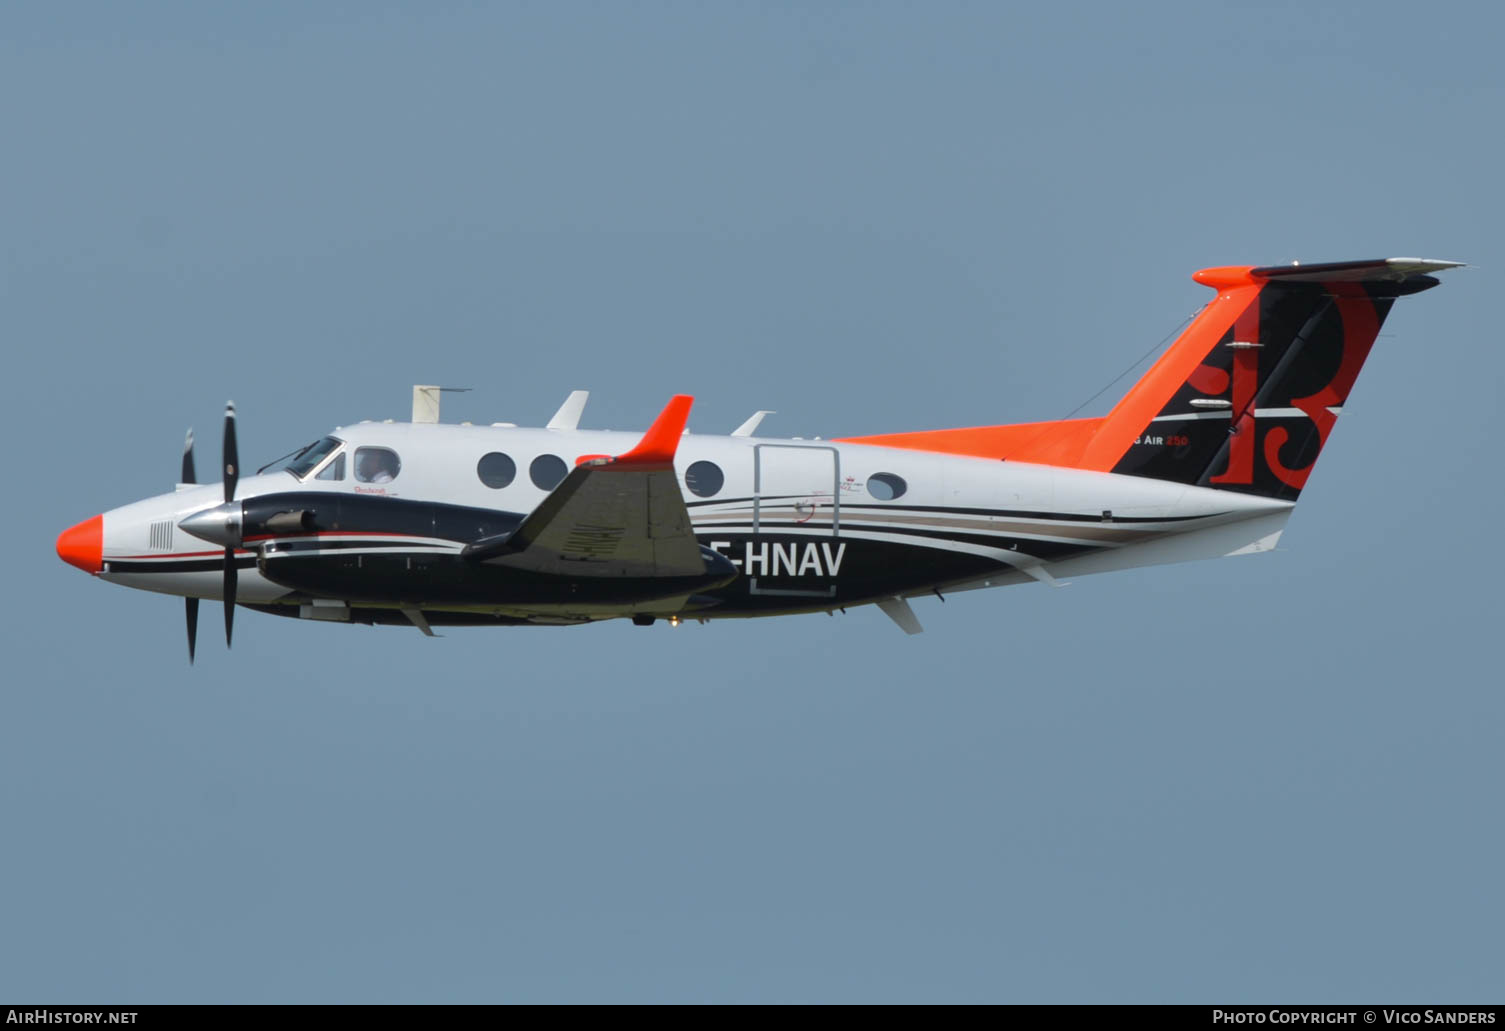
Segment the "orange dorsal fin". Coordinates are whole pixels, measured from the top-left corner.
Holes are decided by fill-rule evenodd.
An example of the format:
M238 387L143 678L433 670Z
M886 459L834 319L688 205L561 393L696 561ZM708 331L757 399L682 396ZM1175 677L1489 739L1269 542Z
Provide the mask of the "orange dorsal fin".
M1238 317L1258 297L1264 281L1253 277L1248 266L1204 270L1192 277L1220 291L1145 374L1105 417L845 438L841 441L1103 471L1110 471L1154 417L1197 368Z

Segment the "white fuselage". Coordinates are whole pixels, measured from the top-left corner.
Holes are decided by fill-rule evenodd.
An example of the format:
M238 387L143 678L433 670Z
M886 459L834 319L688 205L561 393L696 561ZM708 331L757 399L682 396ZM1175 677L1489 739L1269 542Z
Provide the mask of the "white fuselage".
M687 434L681 439L675 465L697 538L737 565L760 602L748 609L731 599L708 617L822 609L926 591L1002 584L1271 547L1292 505L1287 502L1153 479L851 443ZM638 441L638 433L459 425L368 422L338 429L331 435L342 443L300 480L286 470L240 478L236 500L291 491L397 498L524 514L534 509L578 458L625 453ZM222 551L182 531L181 520L223 502L221 485L205 483L140 501L104 513L100 578L130 587L212 600L220 597ZM261 575L245 552L237 600L248 605L291 602L295 593ZM399 467L391 479L362 477L356 454L367 447L395 454ZM497 483L504 454L515 472L504 486L488 486L479 474L484 460L492 481ZM856 568L859 553L872 563L907 567L890 583L881 570ZM465 542L435 539L415 543L434 550L458 550ZM714 476L685 477L712 462L722 481L713 492ZM837 586L853 575L863 587L850 594Z

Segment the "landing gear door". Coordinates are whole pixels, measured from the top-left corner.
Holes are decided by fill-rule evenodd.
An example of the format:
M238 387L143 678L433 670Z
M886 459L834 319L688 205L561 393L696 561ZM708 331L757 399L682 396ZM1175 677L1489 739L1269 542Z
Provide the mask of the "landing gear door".
M767 533L797 527L804 530L820 529L836 537L840 526L840 460L838 448L825 445L784 444L757 444L754 449L754 533Z

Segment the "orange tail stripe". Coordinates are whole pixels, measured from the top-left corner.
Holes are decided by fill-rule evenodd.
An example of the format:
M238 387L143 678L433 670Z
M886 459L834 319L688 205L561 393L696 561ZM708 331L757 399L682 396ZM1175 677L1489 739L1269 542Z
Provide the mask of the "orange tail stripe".
M1142 432L1207 356L1223 335L1251 304L1257 304L1262 282L1222 289L1218 297L1207 306L1179 338L1110 412L1099 431L1090 442L1075 467L1097 471L1110 471Z
M1252 276L1248 267L1236 266L1201 271L1192 278L1221 292L1105 417L842 438L838 441L1052 465L1109 472L1182 385L1189 379L1235 321L1257 301L1265 281Z

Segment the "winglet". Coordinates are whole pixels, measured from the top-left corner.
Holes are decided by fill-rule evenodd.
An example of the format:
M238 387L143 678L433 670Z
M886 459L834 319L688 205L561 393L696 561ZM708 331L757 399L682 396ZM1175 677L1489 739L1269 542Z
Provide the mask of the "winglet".
M680 439L684 432L694 397L687 395L674 395L638 444L631 450L616 457L615 463L641 465L672 465Z

